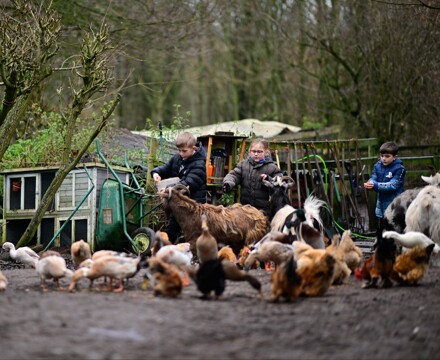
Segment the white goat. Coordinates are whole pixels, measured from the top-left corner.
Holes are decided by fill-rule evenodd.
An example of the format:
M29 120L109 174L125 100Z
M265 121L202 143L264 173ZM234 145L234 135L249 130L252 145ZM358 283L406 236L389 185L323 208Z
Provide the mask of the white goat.
M422 176L422 179L429 184L422 189L408 207L405 217L406 227L405 232L414 231L423 233L433 240L436 244L440 244L440 173L435 174L437 175L426 177ZM437 255L432 258L432 264L435 266L440 266L440 256Z

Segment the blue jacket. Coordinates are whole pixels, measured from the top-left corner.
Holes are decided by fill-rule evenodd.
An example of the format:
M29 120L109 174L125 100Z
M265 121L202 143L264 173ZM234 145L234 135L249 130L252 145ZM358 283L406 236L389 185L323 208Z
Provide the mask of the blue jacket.
M200 142L198 142L196 152L186 160L183 160L179 153L174 154L169 160L168 162L163 165L156 167L151 171L151 175L154 173L158 173L161 177L163 179L174 177L178 177L181 179L179 183L189 187L190 194L190 198L200 203L206 203L207 192L206 179L206 153Z
M389 166L384 166L380 160L376 162L373 168L372 177L368 180L374 183L373 190L378 193L377 197L375 213L377 217L383 218L386 209L396 196L404 192L404 186L405 172L406 170L401 159L397 158Z

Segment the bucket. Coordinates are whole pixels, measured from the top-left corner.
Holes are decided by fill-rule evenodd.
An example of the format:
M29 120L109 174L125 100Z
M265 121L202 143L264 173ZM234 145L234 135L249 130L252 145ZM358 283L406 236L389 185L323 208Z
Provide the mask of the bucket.
M159 192L164 189L171 186L171 187L177 184L180 180L180 178L178 177L172 177L174 178L170 178L162 180L156 183L157 188L157 192Z

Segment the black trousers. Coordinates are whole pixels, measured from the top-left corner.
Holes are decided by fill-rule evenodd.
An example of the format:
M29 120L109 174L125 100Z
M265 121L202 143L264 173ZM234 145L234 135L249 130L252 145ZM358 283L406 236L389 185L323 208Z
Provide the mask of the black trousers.
M170 215L166 226L164 230L167 234L172 244L175 244L181 232L181 229L174 216Z

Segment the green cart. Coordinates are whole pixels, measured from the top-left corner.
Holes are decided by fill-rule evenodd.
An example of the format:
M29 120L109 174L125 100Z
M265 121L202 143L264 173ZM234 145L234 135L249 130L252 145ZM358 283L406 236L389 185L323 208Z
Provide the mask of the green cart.
M134 252L138 254L149 252L153 241L154 232L151 228L143 226L143 219L161 205L159 204L144 214L144 203L147 198L155 197L156 195L145 194L144 189L140 187L139 183L133 173L131 173L133 182L137 187L132 187L127 184L123 183L102 154L98 142L96 142L97 153L112 174L114 178L108 178L103 182L100 194L97 218L96 241L97 250L106 249L118 251L127 251ZM125 156L126 167L130 168L127 161Z

